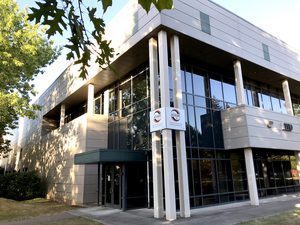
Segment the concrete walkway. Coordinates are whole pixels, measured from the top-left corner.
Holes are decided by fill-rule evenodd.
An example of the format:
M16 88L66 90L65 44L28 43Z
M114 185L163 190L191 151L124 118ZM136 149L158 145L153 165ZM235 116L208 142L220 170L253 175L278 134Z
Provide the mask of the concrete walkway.
M9 225L20 224L24 225L47 221L51 221L56 220L72 218L79 216L94 220L102 223L106 225L128 225L141 224L145 225L168 224L179 224L224 225L229 225L257 218L267 217L275 214L297 208L300 208L300 194L294 195L289 195L285 196L262 199L261 198L259 206L251 206L249 201L243 202L210 207L195 209L191 210L191 218L180 218L179 213L177 213L178 219L174 221L166 221L165 218L157 219L153 217L153 209L143 209L129 210L124 212L120 210L103 207L95 207L73 210L66 213L48 217L43 217L26 220L11 222L0 223L0 225Z

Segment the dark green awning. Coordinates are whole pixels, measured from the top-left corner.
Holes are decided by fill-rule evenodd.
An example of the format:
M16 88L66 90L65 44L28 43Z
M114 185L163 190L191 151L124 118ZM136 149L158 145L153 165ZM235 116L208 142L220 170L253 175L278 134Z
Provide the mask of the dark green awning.
M132 150L112 149L99 149L95 150L82 153L76 154L75 153L74 159L74 163L75 165L86 164L94 164L100 162L142 162L147 161L147 154L149 154L149 151L141 150Z

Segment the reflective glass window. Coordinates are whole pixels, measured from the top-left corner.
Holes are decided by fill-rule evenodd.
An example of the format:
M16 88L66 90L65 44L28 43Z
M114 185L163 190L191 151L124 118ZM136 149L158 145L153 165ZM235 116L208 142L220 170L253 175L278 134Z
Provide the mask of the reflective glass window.
M183 69L184 67L184 65L181 65L181 69L182 67L181 72L181 78L182 92L186 92L185 81L185 73Z
M203 195L217 193L217 184L215 166L215 161L213 160L200 160L201 171L202 187Z
M194 181L194 185L195 195L201 195L201 186L200 179L199 164L199 160L194 160L192 161L193 165L193 169Z
M131 104L131 95L132 97L131 88L131 80L130 80L125 83L121 85L120 85L119 89L121 92L122 97L122 101L121 106L122 108L127 106Z
M168 68L169 74L169 88L172 89L173 89L173 85L172 74L172 67L169 66Z
M203 147L203 131L204 127L202 128L201 116L206 114L206 109L195 107L196 115L196 120L197 126L196 130L198 138L199 146L202 147Z
M221 77L218 75L214 74L210 74L210 78L211 98L214 99L223 100L222 87L221 81Z
M186 66L186 75L185 73L186 77L186 92L191 93L192 95L193 91L192 82L191 67L190 66Z
M142 111L133 115L133 120L132 129L133 127L132 138L133 142L132 143L132 148L135 150L147 149L149 140L148 138L149 120L147 110L143 110L145 111Z
M287 110L284 98L282 97L284 96L279 96L280 102L282 113L283 113L287 114Z
M144 71L143 73L134 78L133 79L133 92L132 90L133 102L134 102L138 101L146 97L147 97L147 89L146 74Z
M279 98L277 94L273 93L271 93L271 98L273 109L273 111L277 112L281 112L281 110Z
M224 99L225 101L233 103L236 103L236 95L235 84L234 80L224 77L223 78L223 83Z
M231 169L230 160L218 160L218 170L219 186L220 192L229 192L233 191L233 183Z
M270 96L268 91L264 90L262 90L262 97L263 105L264 109L271 110L272 110L272 108Z
M189 106L188 109L189 125L190 134L191 142L191 146L197 146L197 139L196 135L197 136L195 123L194 108L194 107Z
M245 165L245 161L241 160L231 160L232 166L232 170L234 183L234 187L235 191L241 191L246 190L248 189L247 184L246 172Z
M193 68L193 78L194 94L202 96L205 96L205 89L206 76L207 72L206 71L195 68Z
M294 115L300 117L300 103L299 105L298 100L292 99L293 107Z

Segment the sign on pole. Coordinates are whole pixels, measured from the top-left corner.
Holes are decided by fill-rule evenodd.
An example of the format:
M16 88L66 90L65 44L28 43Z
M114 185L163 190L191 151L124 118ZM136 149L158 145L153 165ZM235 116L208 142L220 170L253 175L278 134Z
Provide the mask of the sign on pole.
M180 130L184 131L186 130L185 117L185 113L183 109L174 108L168 107L163 107L150 112L150 132L158 131L163 129Z

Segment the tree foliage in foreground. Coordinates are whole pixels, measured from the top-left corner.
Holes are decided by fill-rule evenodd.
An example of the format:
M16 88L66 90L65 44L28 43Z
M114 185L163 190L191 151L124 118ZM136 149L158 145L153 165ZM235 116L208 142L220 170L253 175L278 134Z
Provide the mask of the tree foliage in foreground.
M103 36L105 33L105 24L103 19L97 16L97 8L102 8L104 14L108 7L112 5L112 0L97 0L92 2L85 0L79 0L75 1L67 0L41 0L36 2L39 8L29 8L33 11L29 16L29 20L45 25L49 25L50 28L46 31L48 37L52 36L57 32L61 34L68 29L71 31L71 36L66 39L71 43L65 46L71 51L67 54L67 59L76 59L75 64L81 64L80 73L80 78L81 76L84 80L88 74L87 69L92 54L97 54L96 62L100 67L104 69L108 66L118 77L118 73L110 65L110 61L114 54L114 49L109 46L110 41L104 40ZM138 0L138 2L148 13L152 2L159 11L165 9L173 9L173 0ZM87 29L87 23L93 23L93 29ZM89 5L96 6L91 8Z
M38 105L30 104L30 93L35 96L34 85L29 84L38 73L43 73L42 68L52 63L59 55L60 49L52 47L54 41L50 41L45 37L46 27L41 28L39 25L31 25L28 19L27 10L20 11L19 7L15 1L11 0L0 0L0 55L0 105L0 158L5 156L10 149L10 141L5 139L5 135L7 135L10 129L16 128L18 124L18 120L19 116L26 117L33 119L36 117L35 112L42 107Z

